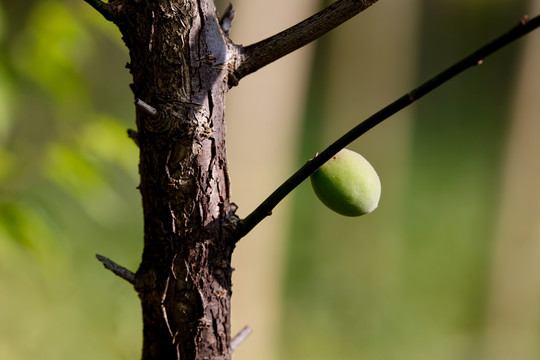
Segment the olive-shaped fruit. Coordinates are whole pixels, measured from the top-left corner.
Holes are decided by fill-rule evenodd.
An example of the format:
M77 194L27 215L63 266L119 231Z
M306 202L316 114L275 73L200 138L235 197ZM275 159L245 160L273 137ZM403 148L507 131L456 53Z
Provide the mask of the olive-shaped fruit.
M311 176L311 183L315 193L320 200L330 209L342 215L349 216L359 216L372 212L378 205L381 192L381 185L380 180L375 170L367 160L359 154L353 151L347 149L343 149L324 164L314 173Z

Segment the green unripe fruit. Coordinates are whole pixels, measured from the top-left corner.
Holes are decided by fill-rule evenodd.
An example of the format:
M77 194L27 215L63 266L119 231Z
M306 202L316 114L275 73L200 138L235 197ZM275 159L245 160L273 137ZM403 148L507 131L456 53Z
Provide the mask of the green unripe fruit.
M311 183L315 193L320 200L330 209L342 215L349 216L359 216L372 212L378 205L381 192L381 184L378 176L375 170L367 160L359 154L353 151L347 149L343 149L319 168L315 173L311 175Z

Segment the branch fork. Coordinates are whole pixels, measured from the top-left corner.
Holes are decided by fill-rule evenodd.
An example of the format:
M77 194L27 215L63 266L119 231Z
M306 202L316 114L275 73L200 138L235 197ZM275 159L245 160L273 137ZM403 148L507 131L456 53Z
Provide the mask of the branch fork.
M376 3L379 0L339 0L314 15L295 25L277 34L266 39L245 47L238 45L238 50L240 54L239 60L234 70L234 78L237 82L242 78L254 72L288 54L308 44L357 15ZM232 87L235 83L228 83Z

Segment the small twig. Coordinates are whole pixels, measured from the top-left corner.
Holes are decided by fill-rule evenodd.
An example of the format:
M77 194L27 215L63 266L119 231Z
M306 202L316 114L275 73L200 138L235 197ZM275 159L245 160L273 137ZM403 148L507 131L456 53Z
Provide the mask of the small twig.
M112 272L116 275L127 281L133 285L135 284L135 274L129 270L117 264L111 260L101 255L96 254L96 258L103 263L104 267Z
M270 215L273 208L294 189L310 176L324 163L346 146L380 123L449 80L471 67L481 64L484 58L540 26L540 15L530 20L525 16L518 25L494 40L448 68L410 92L399 98L359 124L337 140L317 156L310 160L280 186L262 203L250 214L243 220L239 230L238 239L244 236L266 217Z
M158 113L157 109L147 104L147 103L140 99L137 99L135 103L138 107L152 117L155 118L157 117Z
M266 39L246 47L239 47L241 58L240 62L235 70L235 79L239 80L245 76L298 49L317 39L329 31L335 28L361 12L377 2L379 0L339 0L329 6L316 14L301 22L277 34Z
M227 33L230 31L235 14L235 11L231 2L229 4L225 10L223 15L220 20L220 24L223 31Z
M231 342L230 346L232 351L235 351L246 339L253 331L249 326L245 326L231 341Z
M113 14L109 5L99 0L83 0L90 5L100 13L101 13L106 20L113 21Z

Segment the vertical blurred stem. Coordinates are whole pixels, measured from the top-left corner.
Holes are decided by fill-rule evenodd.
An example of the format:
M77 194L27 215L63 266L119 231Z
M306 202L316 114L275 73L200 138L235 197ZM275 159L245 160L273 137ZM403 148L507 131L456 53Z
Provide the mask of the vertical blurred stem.
M296 153L298 145L298 137L311 60L314 49L310 46L283 58L241 81L241 85L231 89L227 97L227 152L229 158L232 192L235 203L241 205L237 212L243 215L257 206L263 198L296 168ZM282 332L283 287L284 257L291 211L286 201L267 221L254 229L235 251L232 266L237 269L233 276L234 290L232 316L233 334L248 323L255 333L246 340L233 355L235 360L246 359L271 360L279 358L279 344ZM264 10L264 16L261 16L261 5L253 0L234 3L236 14L231 31L231 37L238 43L249 44L265 38L296 23L321 9L311 0L296 0L293 7L288 0L277 0Z
M483 308L485 299L487 255L493 233L499 192L502 148L509 119L509 97L515 69L515 51L497 54L497 61L487 60L482 69L449 84L417 106L417 120L414 127L413 159L408 194L410 207L407 214L406 228L407 242L404 284L410 304L415 304L410 313L415 319L415 325L438 340L457 332L467 332L473 337L480 337L483 324ZM422 79L442 64L450 62L497 32L498 25L520 17L523 1L488 3L484 5L468 1L438 2L423 0L423 8L420 74ZM430 339L417 340L419 349Z
M512 120L509 131L508 148L504 169L501 204L498 215L496 240L490 277L490 284L486 322L485 359L494 360L512 359L517 360L539 359L540 355L538 340L540 332L540 237L539 219L540 215L540 164L538 160L540 126L538 112L538 102L540 70L540 47L537 38L530 37L526 41L517 79L517 91L514 97ZM540 9L540 2L536 0L531 13L538 13Z
M314 149L318 148L322 143L323 126L327 112L328 87L330 74L329 65L331 55L330 50L332 35L331 33L322 37L315 42L315 48L310 71L307 95L304 106L304 112L300 128L297 151L298 164L302 165L308 159L314 156ZM286 262L285 291L284 298L289 299L298 289L297 285L304 282L303 275L309 274L310 270L315 264L315 257L310 254L310 241L315 235L316 228L312 226L316 211L316 206L306 206L306 204L316 205L316 200L311 191L306 191L305 183L297 189L293 199L292 214L290 218L291 230L288 245ZM290 328L287 324L292 319L289 314L290 308L286 305L291 302L285 301L284 318L283 322L284 326L281 338L283 344L284 358L293 358L295 339L291 337ZM324 0L319 3L319 9L329 5L332 1ZM303 268L301 272L294 269Z
M328 85L330 74L329 68L330 50L332 34L328 34L318 39L315 45L315 50L311 67L307 96L304 107L304 113L301 126L297 152L298 156L298 164L303 165L306 160L315 156L314 149L319 148L322 144L323 127L327 113ZM312 201L315 199L310 192L305 196L307 192L299 191L295 203L291 222L296 229L301 229L301 239L308 239L312 236L308 232L315 229L311 225L313 218L313 207L305 206L305 201ZM305 253L310 250L301 242L295 241L290 243L289 256L294 258L296 250ZM327 6L331 1L325 0L320 3L321 8ZM287 277L287 281L295 282L298 280ZM293 233L292 237L299 240Z
M305 163L306 159L310 158L314 156L312 152L315 147L322 144L322 126L326 113L327 108L328 82L330 74L329 69L330 48L332 35L328 34L316 41L316 47L311 68L310 81L306 101L304 107L304 114L302 122L300 144L298 151L299 155L299 164ZM321 8L326 6L331 2L324 0L320 6Z

